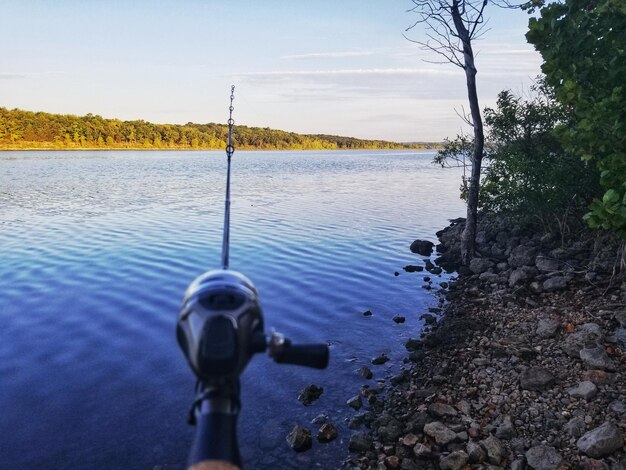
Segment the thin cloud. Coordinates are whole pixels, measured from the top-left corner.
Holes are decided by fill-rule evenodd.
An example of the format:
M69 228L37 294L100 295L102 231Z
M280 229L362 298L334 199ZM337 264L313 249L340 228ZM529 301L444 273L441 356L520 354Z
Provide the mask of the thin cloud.
M368 56L373 55L373 51L338 51L336 52L324 52L301 54L283 56L281 59L296 60L322 59L331 58L340 58L355 57Z
M385 75L389 76L410 75L456 75L461 72L450 70L435 68L370 68L368 69L348 69L314 70L297 70L277 71L245 72L234 75L239 78L254 77L271 77L278 78L301 77L347 76L376 76Z
M26 74L6 73L0 73L0 80L9 80L22 79L26 78Z

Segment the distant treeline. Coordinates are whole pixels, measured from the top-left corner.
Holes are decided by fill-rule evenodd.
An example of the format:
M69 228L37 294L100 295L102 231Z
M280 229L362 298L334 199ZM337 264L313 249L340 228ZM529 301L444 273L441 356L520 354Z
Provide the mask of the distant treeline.
M141 120L131 121L123 121L116 119L106 119L98 115L89 114L85 116L65 115L25 111L17 109L9 110L0 106L0 150L19 149L222 149L226 146L227 126L213 123L205 124L188 123L184 125L166 124L155 124ZM376 140L364 140L353 138L328 135L305 135L266 128L251 127L236 125L233 137L235 146L240 149L284 149L305 150L328 149L408 149L433 148L438 144L424 143L414 143L406 144Z

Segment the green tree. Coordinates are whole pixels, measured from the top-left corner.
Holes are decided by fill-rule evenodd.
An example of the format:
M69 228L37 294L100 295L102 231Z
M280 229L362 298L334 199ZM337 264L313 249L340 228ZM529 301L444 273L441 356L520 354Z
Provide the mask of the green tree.
M554 88L557 98L565 107L572 122L571 126L560 126L557 131L565 149L586 160L594 160L600 171L600 181L605 190L604 196L593 201L591 211L585 217L591 227L609 229L626 239L626 2L622 0L566 0L543 7L539 18L531 18L527 38L541 54L544 61L542 68L548 84Z

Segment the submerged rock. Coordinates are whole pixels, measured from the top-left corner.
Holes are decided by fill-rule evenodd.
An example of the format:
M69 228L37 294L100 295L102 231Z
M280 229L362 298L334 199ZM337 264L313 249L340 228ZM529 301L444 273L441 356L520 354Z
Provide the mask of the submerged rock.
M337 428L331 423L326 423L319 429L318 433L317 438L319 442L324 443L330 442L338 437L338 433Z
M309 406L321 396L323 392L323 388L312 384L302 389L297 399L302 402L305 406Z
M307 450L312 447L312 439L310 430L301 426L296 425L288 435L286 439L291 448L297 452L302 452Z

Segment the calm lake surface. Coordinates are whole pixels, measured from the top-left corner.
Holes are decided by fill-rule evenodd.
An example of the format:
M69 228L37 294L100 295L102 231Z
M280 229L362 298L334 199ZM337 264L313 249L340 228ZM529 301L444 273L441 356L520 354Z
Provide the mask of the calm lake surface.
M184 464L194 431L185 421L193 395L194 378L178 348L174 332L177 309L186 286L200 273L219 266L226 159L223 152L41 152L0 152L0 469L150 469L159 464ZM325 372L278 365L264 356L255 357L242 377L243 405L239 431L241 449L247 468L337 468L345 456L350 432L343 420L355 413L344 404L366 382L354 372L384 351L392 360L382 366L371 366L377 379L399 371L405 354L403 339L419 336L423 322L417 318L438 300L422 287L424 273L404 273L402 266L421 263L421 257L408 251L415 238L435 240L434 232L444 227L448 219L464 215L464 207L458 196L460 176L457 170L443 170L430 164L434 152L396 151L329 152L237 152L233 160L231 267L248 275L259 289L267 325L300 342L327 341L331 346L331 363ZM318 427L308 422L324 412L339 426L340 439L297 455L289 449L284 437L296 423L307 425L316 433ZM312 382L325 388L323 396L309 408L297 401L299 390ZM393 323L393 315L406 316L406 324ZM368 309L375 313L371 318L361 316ZM434 287L447 277L435 277Z

